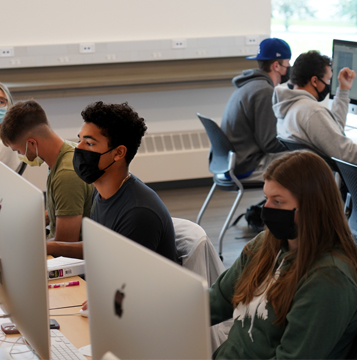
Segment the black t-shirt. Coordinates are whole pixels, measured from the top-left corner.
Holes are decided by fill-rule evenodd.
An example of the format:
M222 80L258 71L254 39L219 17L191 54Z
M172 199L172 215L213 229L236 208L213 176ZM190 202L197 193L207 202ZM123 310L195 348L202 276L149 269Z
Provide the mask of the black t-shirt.
M90 217L95 221L144 246L169 259L178 262L178 258L175 241L175 236L174 229L171 217L167 209L159 197L155 192L133 175L130 177L116 193L108 199L102 199L97 190L94 191L93 198L93 203Z

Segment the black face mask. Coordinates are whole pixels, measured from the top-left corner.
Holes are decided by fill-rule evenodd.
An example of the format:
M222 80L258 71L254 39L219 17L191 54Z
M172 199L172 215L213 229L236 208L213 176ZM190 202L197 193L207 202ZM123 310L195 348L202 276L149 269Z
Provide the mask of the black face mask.
M75 148L73 159L73 163L74 169L77 175L84 181L89 184L92 183L98 179L104 174L106 169L113 165L115 161L114 161L108 166L101 171L98 167L99 161L101 156L109 152L114 149L111 149L103 153L99 153L81 149Z
M294 221L295 213L296 209L290 210L277 209L273 208L263 207L261 213L261 218L275 238L281 240L296 239L298 234L297 227Z
M325 86L324 90L320 92L315 88L318 94L318 101L320 102L324 100L328 93L329 94L331 90L331 88L330 84L326 84L322 79L318 78Z
M286 73L285 75L281 75L281 82L280 82L281 84L286 82L290 79L290 75L291 67L289 66L287 67L286 68ZM284 67L285 66L281 65L282 66Z

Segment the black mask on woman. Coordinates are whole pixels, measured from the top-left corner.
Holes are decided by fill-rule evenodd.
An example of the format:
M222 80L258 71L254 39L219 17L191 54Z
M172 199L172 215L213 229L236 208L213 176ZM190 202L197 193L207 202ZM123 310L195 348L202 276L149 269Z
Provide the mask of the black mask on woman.
M331 88L330 84L326 84L322 79L318 78L324 85L325 83L325 89L320 92L315 88L318 94L318 102L320 102L324 100L328 93L329 94L331 90Z
M99 161L101 156L109 152L114 149L111 149L103 153L99 153L86 150L82 149L75 148L74 153L73 159L73 163L74 169L79 178L80 178L87 183L90 184L97 180L104 174L106 169L110 167L116 161L113 161L110 165L105 168L101 170L98 167Z
M263 207L261 213L261 218L270 231L276 239L283 240L293 239L297 238L298 233L297 226L294 221L296 209L290 210L277 209L273 208Z

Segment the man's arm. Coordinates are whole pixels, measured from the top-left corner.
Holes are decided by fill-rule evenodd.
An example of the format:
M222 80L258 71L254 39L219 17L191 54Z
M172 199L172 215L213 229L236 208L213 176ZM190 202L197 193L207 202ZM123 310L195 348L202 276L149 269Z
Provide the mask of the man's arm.
M349 91L353 85L353 81L356 75L354 71L348 68L344 68L339 71L338 78L339 86L337 90L336 95L332 103L331 110L341 127L344 128L345 126L348 109L348 105L350 101L349 95Z
M51 255L55 257L62 256L83 259L83 243L81 242L64 242L58 241L48 240L46 246L47 244L47 255Z
M45 210L45 225L48 226L50 222L48 214L48 212L49 211Z
M82 219L83 215L76 215L72 216L56 216L56 230L55 237L50 240L65 242L78 242L81 227Z
M254 107L254 136L256 142L264 153L277 153L282 152L287 150L279 141L276 137L277 135L277 119L273 111L272 105L272 101L273 89L267 88L262 88L255 94Z

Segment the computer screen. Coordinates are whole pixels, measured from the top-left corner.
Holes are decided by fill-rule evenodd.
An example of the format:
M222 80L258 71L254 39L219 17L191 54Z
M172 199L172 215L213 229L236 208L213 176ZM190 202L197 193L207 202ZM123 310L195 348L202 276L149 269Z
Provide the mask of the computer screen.
M44 200L43 193L22 177L0 162L0 306L16 325L21 334L35 351L41 359L50 359L50 345L48 291L46 253L45 223L44 214Z
M85 217L83 225L84 256L86 263L86 275L92 354L93 359L101 359L106 352L110 351L120 359L211 359L209 301L207 283L203 278L175 263L99 224Z
M357 42L348 41L333 39L333 53L332 58L333 62L332 67L333 75L331 81L331 89L330 98L332 99L336 94L336 90L339 84L337 79L339 72L342 68L347 67L357 72ZM349 108L349 113L357 114L357 83L356 78L350 91L350 96L351 100Z

